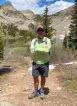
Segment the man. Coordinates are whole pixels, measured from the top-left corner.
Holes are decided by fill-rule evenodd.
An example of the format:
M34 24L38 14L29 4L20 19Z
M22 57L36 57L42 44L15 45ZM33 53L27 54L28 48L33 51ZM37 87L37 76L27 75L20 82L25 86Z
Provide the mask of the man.
M40 98L43 99L44 99L45 95L44 94L44 89L46 81L46 77L48 77L49 63L49 54L51 46L51 42L49 38L45 37L45 34L44 29L42 25L38 25L37 28L37 37L36 38L32 40L31 45L31 52L33 61L32 66L32 72L34 84L34 90L30 96L27 98L31 99L38 96L38 92L39 80L39 75L41 78L41 83L40 86L41 84L40 93Z

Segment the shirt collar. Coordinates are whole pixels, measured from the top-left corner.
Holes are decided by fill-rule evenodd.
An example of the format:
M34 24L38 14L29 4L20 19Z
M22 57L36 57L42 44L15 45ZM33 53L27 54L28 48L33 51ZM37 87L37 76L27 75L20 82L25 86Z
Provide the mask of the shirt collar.
M45 37L46 38L45 36L42 41L45 41ZM38 41L38 38L37 39Z

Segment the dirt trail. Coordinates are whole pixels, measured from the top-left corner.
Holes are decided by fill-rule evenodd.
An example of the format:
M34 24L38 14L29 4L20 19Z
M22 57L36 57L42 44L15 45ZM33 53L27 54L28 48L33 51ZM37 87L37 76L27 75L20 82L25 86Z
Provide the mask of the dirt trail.
M57 68L53 71L50 70L49 73L49 77L47 78L46 87L50 88L49 89L49 93L46 96L44 100L41 100L40 97L35 98L31 100L28 100L28 96L31 92L33 88L33 83L31 73L31 71L28 71L28 68L24 68L24 69L17 67L19 68L15 68L12 72L5 75L5 78L0 81L0 103L4 102L6 103L10 103L10 105L0 105L1 106L77 106L77 98L75 97L74 96L71 91L66 90L60 86L59 80L58 78L60 74L60 70Z

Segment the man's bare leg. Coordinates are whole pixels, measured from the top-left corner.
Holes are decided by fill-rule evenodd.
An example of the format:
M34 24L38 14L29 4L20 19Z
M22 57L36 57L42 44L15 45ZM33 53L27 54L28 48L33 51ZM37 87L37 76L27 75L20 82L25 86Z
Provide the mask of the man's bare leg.
M37 76L33 76L34 85L34 89L37 90L38 90L39 82L39 77Z
M34 86L34 90L30 96L29 95L28 99L32 99L38 96L38 92L37 94L39 84L39 80L38 76L33 76Z
M44 89L46 81L46 78L43 76L41 76L41 91L40 89L41 97L40 95L41 99L44 99L45 98L44 93Z
M44 88L46 82L46 78L43 76L41 76L41 88Z

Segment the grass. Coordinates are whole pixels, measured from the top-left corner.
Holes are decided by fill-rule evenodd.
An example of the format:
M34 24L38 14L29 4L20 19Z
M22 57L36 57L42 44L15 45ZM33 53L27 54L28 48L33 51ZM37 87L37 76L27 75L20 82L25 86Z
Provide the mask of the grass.
M69 80L65 82L64 85L65 86L68 88L70 88L77 91L77 80Z
M1 82L3 78L4 79L6 75L6 73L4 74L0 73L0 80Z
M60 67L61 71L61 73L59 77L60 79L60 81L63 87L67 89L72 90L77 97L77 65L68 65Z
M65 87L72 90L73 91L75 96L77 96L77 80L67 80L66 82L65 80L64 87Z

